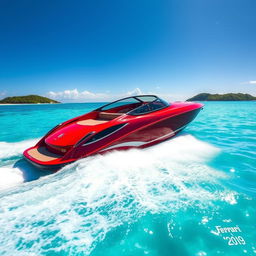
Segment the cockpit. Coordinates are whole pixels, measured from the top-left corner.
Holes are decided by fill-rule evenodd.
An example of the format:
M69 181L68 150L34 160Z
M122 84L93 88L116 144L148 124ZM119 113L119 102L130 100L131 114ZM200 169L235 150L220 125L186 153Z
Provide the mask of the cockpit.
M153 95L142 95L140 96L134 96L125 98L105 105L98 109L96 110L100 112L100 115L106 115L108 114L116 117L123 114L132 115L141 115L149 113L168 107L170 104L167 102Z

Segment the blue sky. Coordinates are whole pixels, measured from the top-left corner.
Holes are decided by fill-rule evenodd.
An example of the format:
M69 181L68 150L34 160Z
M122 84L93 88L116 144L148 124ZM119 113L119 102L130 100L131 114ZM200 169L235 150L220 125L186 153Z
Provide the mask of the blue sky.
M0 98L16 95L36 94L48 96L64 101L102 101L137 93L154 93L172 100L181 100L200 92L244 92L256 95L256 0L172 0L168 1L154 0L96 0L90 1L42 0L0 0Z

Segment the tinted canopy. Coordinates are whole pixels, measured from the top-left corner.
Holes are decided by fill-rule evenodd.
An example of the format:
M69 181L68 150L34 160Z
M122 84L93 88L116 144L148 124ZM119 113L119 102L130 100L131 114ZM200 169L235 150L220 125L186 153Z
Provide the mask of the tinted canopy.
M105 105L97 110L98 111L102 111L124 113L131 115L140 115L156 111L165 108L169 106L169 105L170 104L154 95L142 95L138 96L134 96L121 99Z

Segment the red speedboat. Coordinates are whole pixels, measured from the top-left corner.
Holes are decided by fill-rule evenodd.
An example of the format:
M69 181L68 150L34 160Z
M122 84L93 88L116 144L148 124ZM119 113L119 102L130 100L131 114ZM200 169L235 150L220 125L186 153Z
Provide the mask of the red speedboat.
M150 146L170 138L186 127L197 115L203 106L202 104L189 102L175 102L170 104L154 95L142 95L138 96L128 97L105 105L91 112L67 121L58 125L51 130L34 146L25 150L23 154L28 161L41 168L54 169L58 169L63 166L79 159L87 157L95 154L107 152L111 150L122 150L132 148L142 148Z

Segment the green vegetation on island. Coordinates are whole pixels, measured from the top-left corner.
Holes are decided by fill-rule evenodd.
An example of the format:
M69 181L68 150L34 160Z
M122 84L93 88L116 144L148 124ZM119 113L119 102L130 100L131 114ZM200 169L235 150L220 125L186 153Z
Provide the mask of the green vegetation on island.
M49 98L36 95L28 95L26 96L19 96L7 97L1 100L0 99L0 104L31 104L56 103L60 103L60 102L50 99Z
M202 93L199 94L191 98L187 99L187 101L251 101L256 100L256 97L253 96L249 94L237 93L218 94Z

